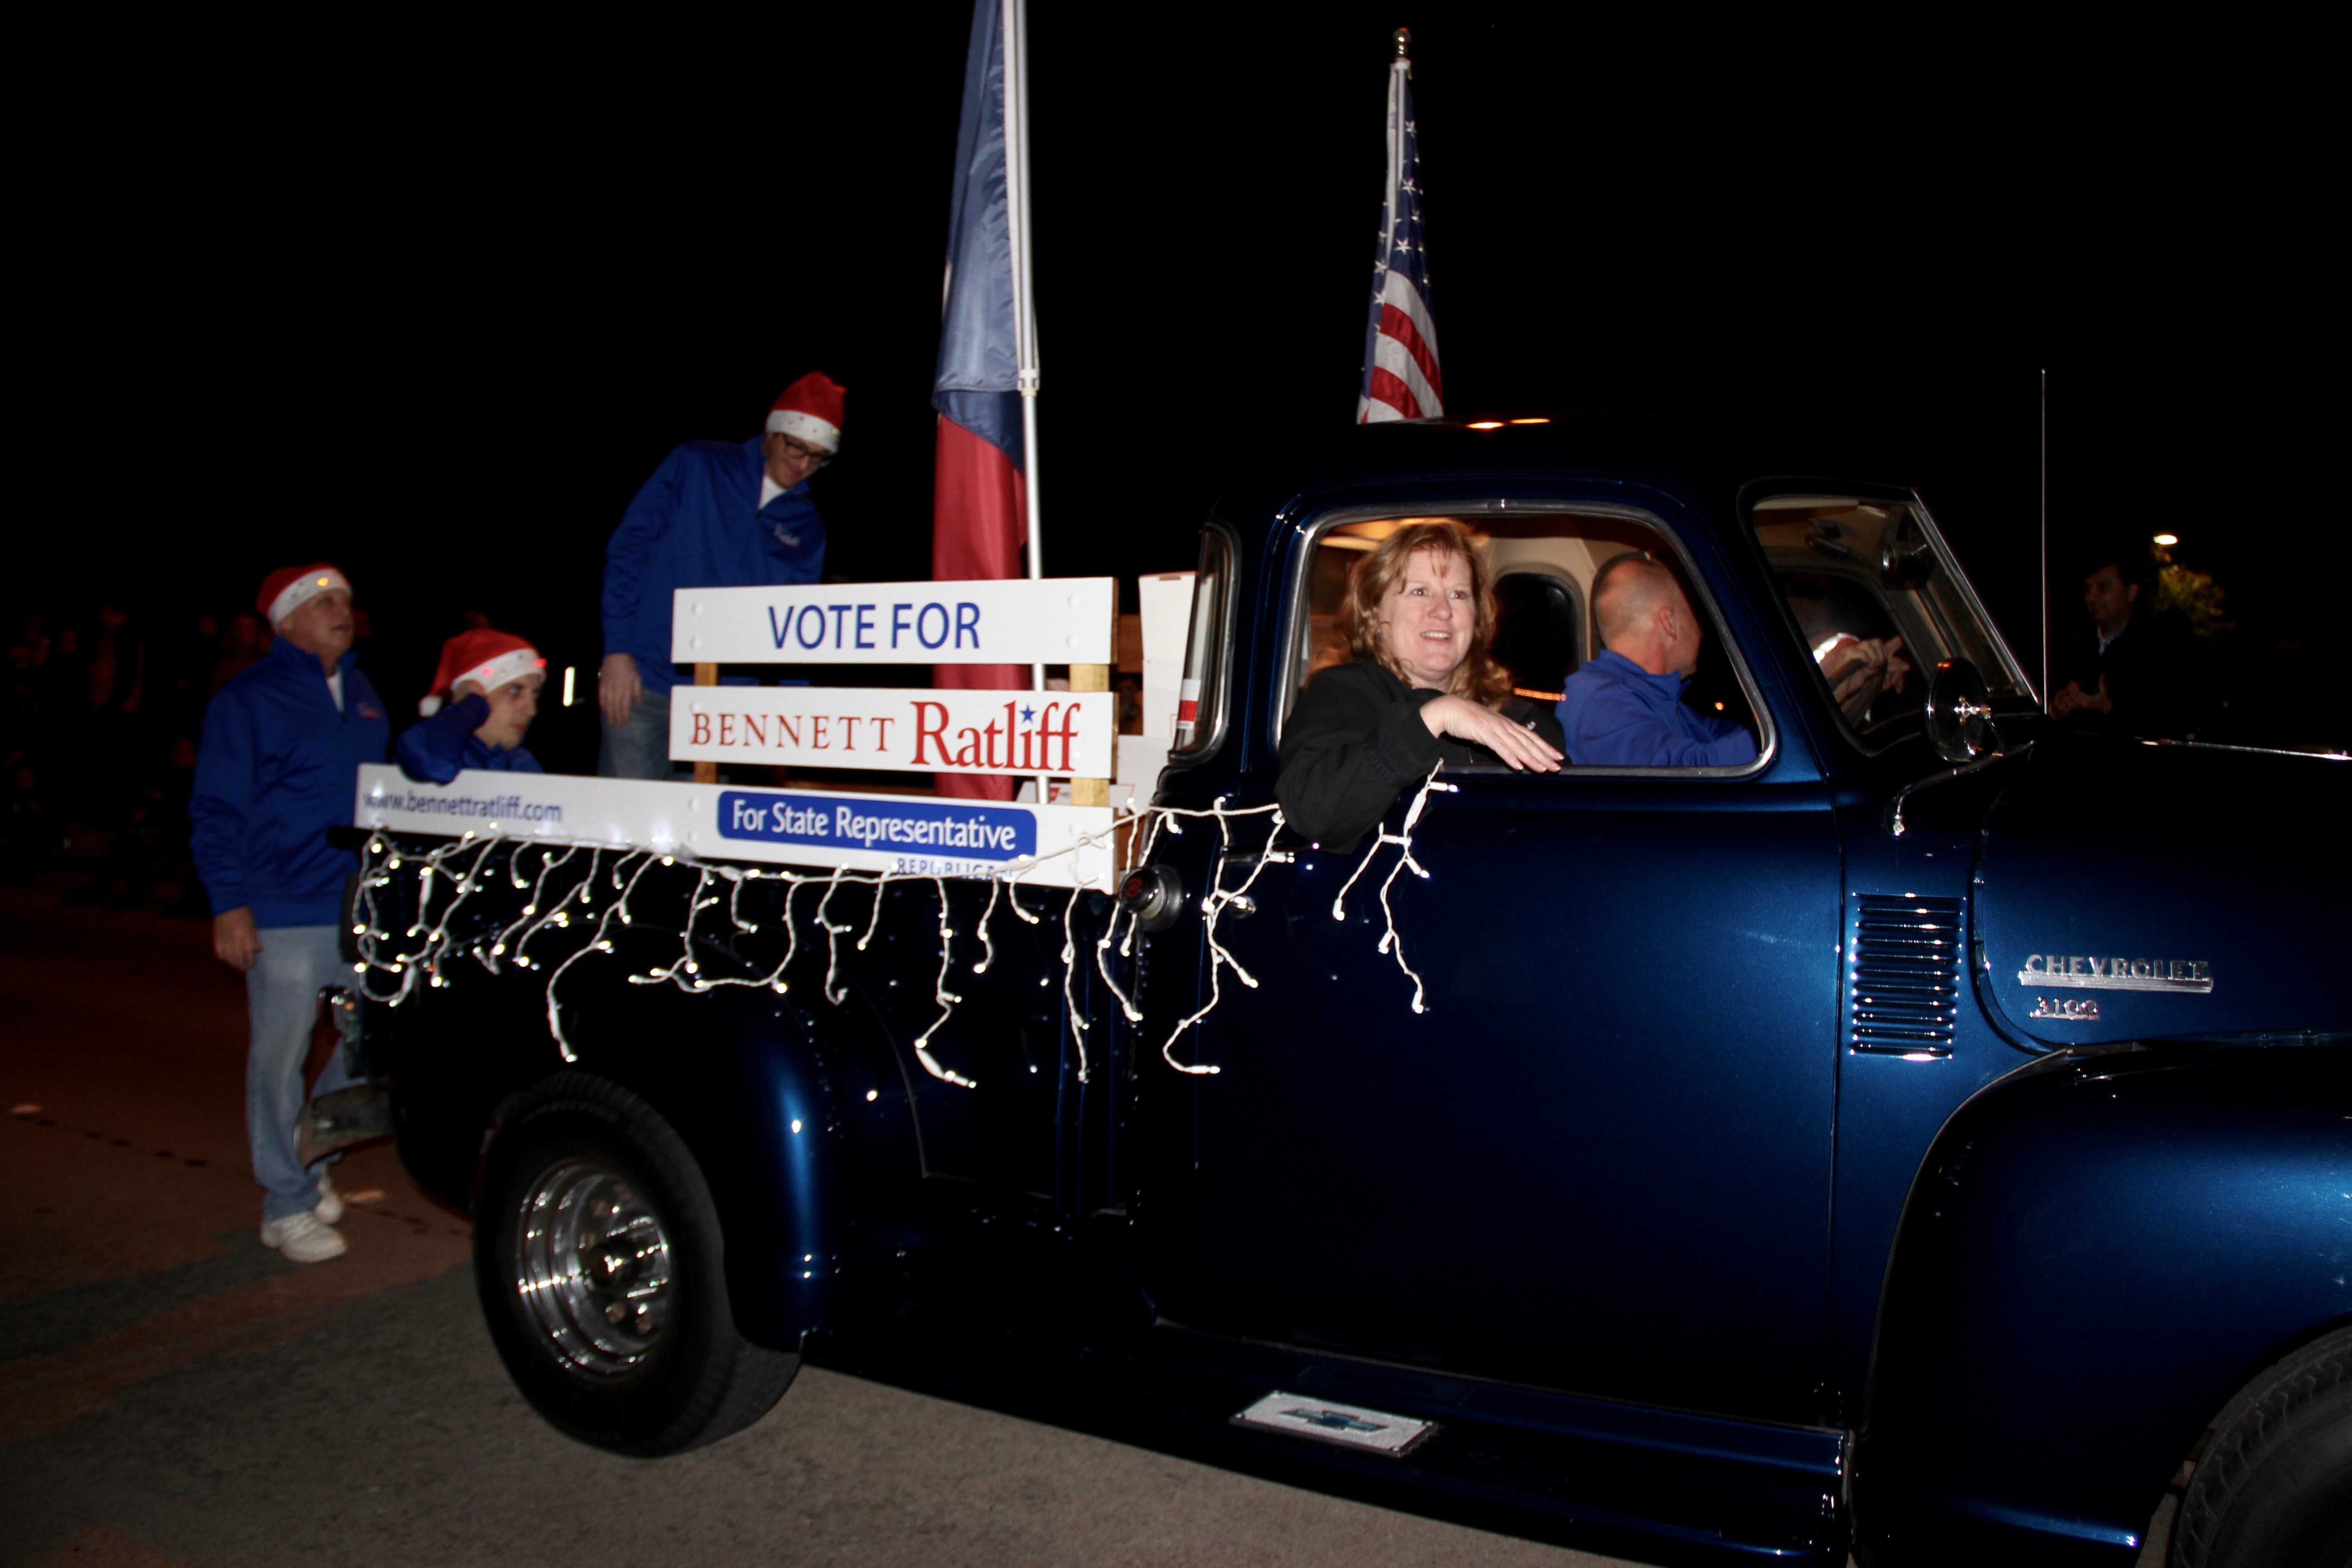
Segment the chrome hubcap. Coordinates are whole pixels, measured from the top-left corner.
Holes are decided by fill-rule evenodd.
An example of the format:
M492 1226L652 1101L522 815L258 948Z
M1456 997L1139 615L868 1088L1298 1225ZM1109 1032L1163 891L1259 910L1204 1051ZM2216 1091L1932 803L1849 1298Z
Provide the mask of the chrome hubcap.
M587 1159L560 1161L541 1173L520 1203L513 1272L519 1298L560 1359L586 1376L607 1379L630 1373L652 1353L668 1327L675 1300L671 1248L659 1219L642 1195L619 1174Z

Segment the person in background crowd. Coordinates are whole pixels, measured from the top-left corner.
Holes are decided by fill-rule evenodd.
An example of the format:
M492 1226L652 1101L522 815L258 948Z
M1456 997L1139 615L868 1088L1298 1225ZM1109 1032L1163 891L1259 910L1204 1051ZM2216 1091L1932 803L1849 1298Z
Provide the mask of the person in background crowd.
M59 617L40 672L37 700L41 716L41 779L53 803L87 798L89 721L88 640L73 619Z
M211 674L211 690L215 693L236 675L260 660L268 651L272 638L263 619L248 611L238 611L221 633L218 659Z
M5 795L0 795L0 885L22 885L46 871L56 858L60 836L47 813L36 767L20 752L7 758Z
M2142 738L2191 739L2206 716L2204 671L2185 626L2155 613L2152 563L2141 552L2116 552L2098 559L2085 577L2084 601L2091 620L2090 636L2079 639L2070 660L2071 679L2052 695L2050 714L2075 730Z
M143 713L148 669L148 650L142 628L121 605L109 601L98 605L85 672L85 714L76 761L81 775L76 793L77 815L83 826L112 839L137 834L143 813L141 781L145 773L142 741L147 727ZM98 902L105 889L95 886L81 895Z
M604 650L597 688L603 727L598 772L604 776L644 779L668 777L668 693L677 682L671 654L672 595L678 587L778 585L815 583L821 579L826 540L824 523L807 490L810 478L839 450L845 393L821 372L795 380L775 401L763 437L747 443L688 442L675 448L636 495L609 542L602 606Z
M1757 739L1742 725L1697 713L1680 700L1698 663L1704 631L1674 574L1643 552L1614 556L1596 574L1591 592L1595 622L1605 648L1569 678L1558 710L1570 762L1584 766L1738 766L1758 756Z
M158 882L169 881L187 890L193 879L187 861L187 806L195 762L195 742L183 735L163 749L165 765L160 769L144 754L125 767L121 809L105 838L107 846L86 886L61 900L68 905L100 905L119 910L142 908ZM173 912L180 913L187 900L184 898Z
M426 719L401 733L395 748L396 762L410 779L439 784L450 783L463 770L541 773L541 765L521 742L536 713L546 662L525 640L492 628L463 632L444 644L432 693L419 704Z
M54 721L49 706L51 679L49 666L54 646L44 616L29 613L23 616L9 650L7 732L0 745L15 755L29 760L46 753Z
M352 823L358 765L383 760L391 732L382 701L350 652L355 628L349 580L324 563L274 573L263 584L258 603L278 637L264 658L224 685L205 713L190 807L193 858L213 903L215 953L246 976L250 1024L246 1110L255 1176L265 1191L260 1240L295 1262L315 1262L341 1256L347 1245L334 1226L343 1209L323 1171L314 1175L296 1157L297 1121L305 1100L304 1073L320 988L345 972L339 948L344 881L358 868L356 853L328 842L329 828ZM337 1051L316 1086L324 1094L351 1082Z
M221 629L216 617L207 612L198 612L192 619L180 622L176 631L156 637L150 651L149 698L145 705L152 731L167 735L193 734L201 723L202 711L210 698L209 672Z

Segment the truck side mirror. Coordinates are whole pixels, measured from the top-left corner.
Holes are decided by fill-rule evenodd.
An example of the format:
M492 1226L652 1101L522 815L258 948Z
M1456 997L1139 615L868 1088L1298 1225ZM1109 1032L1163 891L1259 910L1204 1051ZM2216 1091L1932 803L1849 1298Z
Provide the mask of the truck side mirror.
M1924 710L1925 728L1931 745L1944 761L1957 764L1972 762L2000 744L1993 721L1990 692L1983 676L1970 660L1960 658L1938 662L1930 679Z

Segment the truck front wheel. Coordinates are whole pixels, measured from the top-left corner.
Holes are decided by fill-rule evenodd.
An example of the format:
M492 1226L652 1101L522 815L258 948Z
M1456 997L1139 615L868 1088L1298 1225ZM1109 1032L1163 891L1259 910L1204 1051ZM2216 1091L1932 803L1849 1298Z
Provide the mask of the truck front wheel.
M2343 1568L2352 1562L2352 1330L2326 1336L2257 1377L2221 1414L2184 1497L2174 1528L2171 1558L2174 1568Z
M759 1419L782 1394L797 1371L799 1356L751 1344L737 1331L724 1284L722 1237L706 1181L681 1139L648 1103L608 1082L583 1077L557 1080L510 1111L489 1145L477 1205L475 1263L478 1287L492 1340L518 1387L544 1419L573 1437L615 1452L650 1458L719 1439Z

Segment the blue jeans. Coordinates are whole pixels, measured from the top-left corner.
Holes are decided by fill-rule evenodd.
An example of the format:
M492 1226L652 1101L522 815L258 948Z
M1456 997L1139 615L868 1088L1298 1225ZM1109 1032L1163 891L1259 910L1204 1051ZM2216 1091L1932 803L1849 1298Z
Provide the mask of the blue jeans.
M603 724L598 763L600 777L664 781L687 775L684 770L672 763L668 756L670 695L667 690L656 690L647 687L625 723L616 727L607 721Z
M316 1180L296 1159L296 1123L305 1100L304 1069L317 1016L319 989L350 974L339 951L338 926L265 928L258 932L262 950L247 975L250 1031L247 1089L247 1117L254 1175L264 1190L264 1221L274 1221L314 1208L320 1199ZM322 1094L352 1085L339 1047L318 1079L316 1091Z

